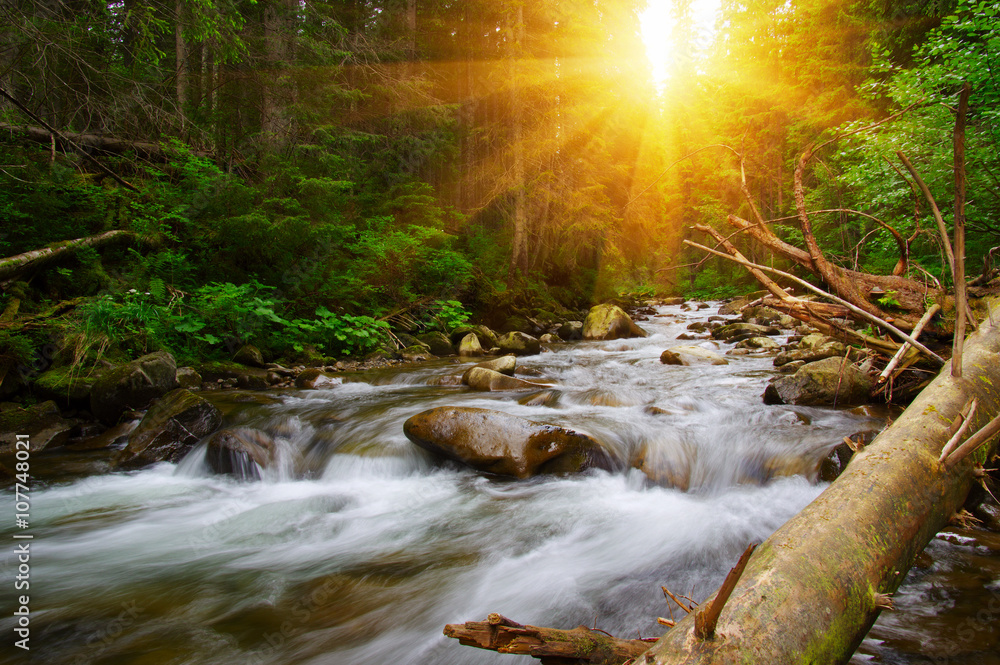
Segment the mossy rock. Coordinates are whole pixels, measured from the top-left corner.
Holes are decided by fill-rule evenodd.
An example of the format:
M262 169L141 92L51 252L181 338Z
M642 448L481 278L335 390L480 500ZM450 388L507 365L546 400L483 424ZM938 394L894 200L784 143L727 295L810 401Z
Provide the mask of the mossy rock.
M43 398L56 400L63 404L78 403L88 403L92 389L99 377L98 375L87 375L79 370L68 366L51 368L37 377L32 385L32 390Z
M134 361L105 371L93 385L90 394L90 405L92 414L107 425L115 425L126 409L141 409L146 407L152 400L162 396L176 387L176 364L172 355L165 351L160 351L142 357Z
M582 334L585 340L610 340L635 337L647 337L646 332L639 328L622 308L612 303L606 303L592 307L584 322Z
M166 395L149 409L138 426L129 437L127 446L119 452L114 461L115 467L127 469L143 467L160 461L177 462L203 437L218 429L222 422L222 415L219 409L200 396L185 389L176 389Z
M14 454L17 435L28 435L31 452L37 452L49 447L56 447L62 445L68 441L71 431L78 421L63 418L56 403L52 400L25 407L6 402L0 410L0 455Z

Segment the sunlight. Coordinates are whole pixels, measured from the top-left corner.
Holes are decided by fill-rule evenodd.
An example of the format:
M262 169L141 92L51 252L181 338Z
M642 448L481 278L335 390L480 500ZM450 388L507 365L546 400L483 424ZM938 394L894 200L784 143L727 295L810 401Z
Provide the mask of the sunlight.
M696 48L703 48L710 43L714 32L715 20L719 10L720 0L649 0L646 10L640 15L641 31L647 54L651 64L653 78L656 85L661 85L669 76L675 57L673 39L677 8L689 3L696 34L692 40Z

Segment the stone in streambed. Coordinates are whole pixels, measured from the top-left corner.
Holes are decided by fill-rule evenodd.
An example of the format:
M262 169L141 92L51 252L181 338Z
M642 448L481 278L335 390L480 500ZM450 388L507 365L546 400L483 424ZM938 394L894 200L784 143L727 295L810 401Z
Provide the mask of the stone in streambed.
M431 354L438 356L443 356L454 355L455 351L451 342L447 336L440 332L432 332L417 336L417 340L429 348Z
M475 333L469 331L460 341L458 347L458 352L459 356L478 356L485 355L479 339Z
M539 340L532 336L522 332L514 331L505 334L498 338L497 343L502 353L520 356L533 355L540 353L540 344Z
M614 465L612 458L600 443L587 435L559 427L532 421L505 413L485 409L456 407L440 407L417 414L404 423L404 433L413 443L438 456L458 462L484 472L521 479L541 474L579 472L591 468L611 470Z
M515 372L517 363L515 355L506 355L494 359L478 363L463 373L461 382L467 385L469 373L474 369L479 368L490 370L509 376L513 376Z
M463 382L474 390L495 392L500 391L535 390L547 388L545 385L528 381L515 377L502 374L496 371L479 367L472 367L463 377Z
M90 405L93 415L107 425L115 425L126 410L145 408L150 401L164 395L177 386L175 360L168 352L160 351L106 371L100 377L93 385L90 392Z
M779 377L767 386L764 395L764 403L769 404L785 404L827 406L835 405L846 406L861 404L867 401L872 387L872 382L869 376L850 362L845 362L843 358L829 358L805 364L794 374Z
M231 475L241 479L260 479L262 470L268 468L273 460L274 441L267 433L251 428L235 428L216 431L207 441L206 458L208 465L215 473Z
M178 462L195 444L200 438L214 431L221 425L222 415L219 409L201 397L185 389L177 389L167 394L150 408L138 426L129 437L127 446L115 456L114 465L119 468L137 468L161 461Z
M625 311L616 305L609 303L605 303L591 308L584 322L583 333L583 338L587 340L610 340L634 337L646 337L647 333L637 326Z
M63 445L69 440L71 432L79 421L71 420L62 417L58 407L53 400L22 408L13 404L4 404L0 409L0 455L15 455L17 446L17 434L29 436L31 452L38 452L46 448L53 448Z
M661 355L660 360L662 364L687 366L696 365L727 365L728 361L716 352L696 346L677 346L664 350Z

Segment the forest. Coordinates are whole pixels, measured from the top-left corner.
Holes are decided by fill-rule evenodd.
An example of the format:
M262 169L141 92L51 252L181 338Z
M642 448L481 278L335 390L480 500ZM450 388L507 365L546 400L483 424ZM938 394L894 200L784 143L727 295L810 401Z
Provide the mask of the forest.
M908 158L946 212L952 199L951 138L960 86L971 85L967 137L968 265L975 274L1000 239L1000 161L996 80L997 6L986 3L809 0L801 2L722 2L710 41L698 36L691 1L673 1L668 72L656 81L640 35L641 2L386 2L192 1L146 2L5 2L0 30L0 256L11 256L72 240L119 231L44 268L3 271L4 320L28 321L0 329L0 352L7 368L30 366L43 346L53 345L74 363L90 363L103 353L129 358L163 347L183 357L223 357L236 341L254 343L274 358L365 354L386 341L387 317L403 310L428 329L475 315L498 327L511 315L547 318L625 293L725 297L757 288L741 268L683 246L684 238L703 238L690 227L761 214L787 242L801 241L791 190L796 161L807 144L824 143L803 176L819 244L840 266L890 274L904 246L910 274L924 281L950 279L929 208L896 153ZM764 259L768 251L741 235L732 239L751 260Z

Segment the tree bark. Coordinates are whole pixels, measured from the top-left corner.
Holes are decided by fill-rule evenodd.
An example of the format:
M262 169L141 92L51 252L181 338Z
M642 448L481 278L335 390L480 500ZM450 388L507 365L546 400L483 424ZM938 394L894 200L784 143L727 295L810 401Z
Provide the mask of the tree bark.
M973 481L975 465L991 457L994 447L950 466L937 460L952 432L951 425L972 396L979 402L971 430L979 429L1000 414L1000 365L1000 328L988 318L966 342L963 378L954 378L946 366L896 422L852 460L843 474L820 496L758 547L720 616L714 639L699 640L694 633L694 617L689 615L663 636L639 662L661 665L758 662L779 663L844 663L848 661L922 549L961 505ZM994 302L992 320L998 320L1000 302Z
M67 241L47 247L0 259L0 286L5 285L24 273L62 260L83 247L96 247L123 240L137 238L134 233L122 230L113 230L100 234Z

